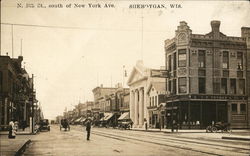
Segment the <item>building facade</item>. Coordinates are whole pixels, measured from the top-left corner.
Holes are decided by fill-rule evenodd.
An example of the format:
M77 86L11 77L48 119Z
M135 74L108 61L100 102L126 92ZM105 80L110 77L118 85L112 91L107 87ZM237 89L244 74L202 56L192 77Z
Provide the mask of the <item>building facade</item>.
M30 121L30 117L32 116L32 103L33 105L34 117L36 117L36 121L39 122L41 115L34 114L37 112L41 113L34 103L37 103L35 92L32 86L33 82L33 79L29 77L28 73L26 71L22 66L23 57L21 55L17 58L11 58L8 56L0 56L0 124L2 129L8 126L9 121L12 120L18 121L20 123L24 124L29 125Z
M177 122L181 128L203 128L215 122L227 122L231 123L232 128L249 128L249 104L248 100L249 94L249 56L249 32L249 28L242 28L242 37L235 37L227 36L220 31L220 21L211 21L211 32L206 34L193 34L187 23L182 21L175 32L175 36L172 40L165 40L166 68L169 72L169 78L167 78L167 85L166 85L168 93L166 101L167 105L166 113L167 121L167 126L170 127L173 122Z
M163 85L165 85L165 79L163 78L152 77L151 74L152 69L148 68L144 66L142 61L138 61L134 67L130 75L127 83L130 88L130 117L133 122L133 127L143 127L145 122L149 123L149 109L148 111L149 103L149 97L147 93L148 88L152 82L163 82Z

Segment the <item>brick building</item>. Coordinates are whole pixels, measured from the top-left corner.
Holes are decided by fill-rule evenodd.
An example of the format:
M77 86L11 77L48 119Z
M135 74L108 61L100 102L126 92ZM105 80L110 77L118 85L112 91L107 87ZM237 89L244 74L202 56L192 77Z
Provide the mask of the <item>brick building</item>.
M22 55L17 58L11 58L8 56L0 56L0 124L2 128L6 127L12 118L20 123L26 122L26 125L29 125L29 121L32 114L32 99L35 104L36 102L35 92L31 90L33 81L29 76L25 69L21 66L23 59ZM33 116L36 117L36 121L39 122L41 116L36 114ZM34 108L34 112L39 112L39 107L35 105Z
M166 115L167 119L167 125L169 128L174 120L178 122L182 128L203 128L212 123L213 122L230 122L233 128L249 128L249 116L250 106L248 100L250 92L250 83L249 78L250 74L249 70L250 66L250 54L249 47L250 28L242 27L242 37L234 37L228 36L219 31L221 21L212 21L211 24L212 32L205 34L193 34L186 22L180 22L173 39L165 41L166 68L169 72L170 76L167 80L167 91L169 92L166 103L167 103Z

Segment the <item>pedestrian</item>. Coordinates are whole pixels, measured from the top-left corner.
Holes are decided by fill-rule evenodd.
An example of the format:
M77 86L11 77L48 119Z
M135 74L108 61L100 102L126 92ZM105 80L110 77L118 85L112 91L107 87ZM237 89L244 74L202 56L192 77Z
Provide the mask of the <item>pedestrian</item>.
M147 121L145 121L145 130L147 131L148 128Z
M26 126L26 121L24 119L22 122L22 126L23 132L25 130Z
M15 139L16 135L16 128L14 123L12 119L9 123L9 131L8 138L11 139Z
M86 127L87 135L87 140L89 140L90 136L91 124L90 120L89 119L86 123Z

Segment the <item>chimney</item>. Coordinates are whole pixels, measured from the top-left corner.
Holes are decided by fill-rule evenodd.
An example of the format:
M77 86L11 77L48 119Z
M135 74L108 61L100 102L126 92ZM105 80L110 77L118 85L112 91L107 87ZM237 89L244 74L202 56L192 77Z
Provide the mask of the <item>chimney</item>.
M214 35L214 38L218 38L220 33L220 29L219 31L220 25L220 21L214 20L212 22L211 20L211 25L212 31Z

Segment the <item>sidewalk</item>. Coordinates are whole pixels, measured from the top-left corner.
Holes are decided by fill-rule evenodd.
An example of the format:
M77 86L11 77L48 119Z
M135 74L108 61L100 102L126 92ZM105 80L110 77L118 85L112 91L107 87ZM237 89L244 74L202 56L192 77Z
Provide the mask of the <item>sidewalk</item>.
M25 149L26 147L31 141L29 138L30 137L21 137L17 135L16 138L17 139L10 139L9 140L8 135L0 135L0 146L1 144L0 151L0 155L3 156L12 156L17 155L17 156L21 154Z
M152 129L150 128L146 131L145 128L132 128L131 130L135 131L153 132L158 132L162 133L175 134L189 136L189 137L191 136L198 135L203 137L212 138L217 138L226 139L235 140L250 141L250 129L238 130L232 130L232 132L230 133L224 133L220 132L214 133L206 133L206 130L204 129L196 129L186 130L178 129L178 132L174 131L175 132L171 132L171 129Z
M32 135L31 131L29 127L25 128L24 132L22 129L18 129L17 134L18 135ZM8 135L8 131L0 131L0 135ZM35 135L37 132L38 131L35 131Z

